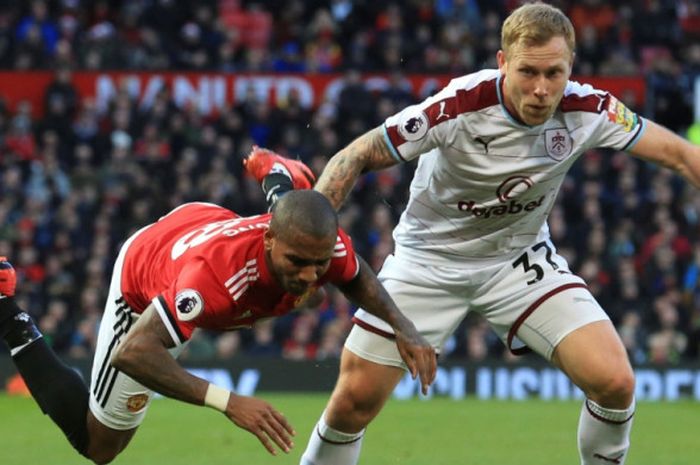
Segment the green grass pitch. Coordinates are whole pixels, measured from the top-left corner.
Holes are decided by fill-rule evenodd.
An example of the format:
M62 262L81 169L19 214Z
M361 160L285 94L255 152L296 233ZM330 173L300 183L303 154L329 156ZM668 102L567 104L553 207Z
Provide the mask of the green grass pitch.
M365 439L360 465L477 465L494 464L517 465L577 465L576 430L580 405L572 402L520 402L434 399L429 401L391 401L371 426ZM146 419L127 450L114 461L115 465L150 465L160 463L170 465L278 465L297 464L311 430L327 399L327 395L259 394L285 413L297 430L296 445L289 455L270 456L252 435L237 428L222 415L211 410L164 399L153 402ZM696 465L700 463L700 404L686 401L674 403L642 403L638 405L628 465ZM58 430L30 399L0 396L0 464L5 465L54 465L91 463L76 455Z

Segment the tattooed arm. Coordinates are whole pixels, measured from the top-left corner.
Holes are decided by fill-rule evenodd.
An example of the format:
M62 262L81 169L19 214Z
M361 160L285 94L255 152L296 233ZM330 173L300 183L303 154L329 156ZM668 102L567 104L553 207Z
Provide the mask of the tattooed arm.
M365 172L386 168L399 163L392 155L384 139L383 128L380 126L371 130L359 137L331 158L315 186L316 190L324 194L331 202L335 209L339 209L354 186L358 177Z

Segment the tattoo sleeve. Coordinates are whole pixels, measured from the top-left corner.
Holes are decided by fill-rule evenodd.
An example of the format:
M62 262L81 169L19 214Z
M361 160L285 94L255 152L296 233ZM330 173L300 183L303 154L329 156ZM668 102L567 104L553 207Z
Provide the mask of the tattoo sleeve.
M371 130L359 137L331 158L315 186L316 190L324 194L331 202L335 209L339 209L354 186L359 176L368 171L383 169L398 163L392 155L383 138L383 130L381 126Z

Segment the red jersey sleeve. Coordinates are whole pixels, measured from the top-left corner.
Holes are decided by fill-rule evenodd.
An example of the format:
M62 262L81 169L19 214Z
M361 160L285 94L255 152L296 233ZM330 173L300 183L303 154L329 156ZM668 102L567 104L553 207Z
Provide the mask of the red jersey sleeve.
M231 307L231 300L226 290L221 285L209 265L202 258L186 264L168 288L152 300L154 304L176 345L180 345L190 338L195 328L199 326L198 321L223 309Z
M326 280L334 284L343 284L348 282L355 278L359 271L359 263L354 250L351 239L343 230L339 228L337 240L329 269L326 274Z

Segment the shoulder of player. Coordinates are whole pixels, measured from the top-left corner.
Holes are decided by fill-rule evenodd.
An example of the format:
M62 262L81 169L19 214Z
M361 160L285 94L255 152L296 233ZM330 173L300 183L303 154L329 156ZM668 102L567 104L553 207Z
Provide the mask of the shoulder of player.
M608 100L612 96L606 91L597 89L589 84L570 80L567 84L559 108L564 113L578 112L599 114L605 110Z
M496 69L486 69L474 73L456 78L451 81L442 93L444 98L453 98L455 103L455 111L459 114L476 111L492 106L498 105L499 101L498 96L498 79L501 73Z
M399 118L389 119L388 122L399 127L399 131L405 140L415 140L428 129L456 119L465 114L479 111L499 104L498 91L499 70L484 70L456 78L438 93L427 99L421 104L407 108Z
M450 88L468 90L472 89L486 83L497 80L501 73L496 69L485 69L476 72L451 79L446 88Z
M189 202L178 206L160 218L160 220L167 219L177 216L185 215L187 216L203 214L213 215L227 217L236 217L237 215L230 210L215 204L207 202Z

